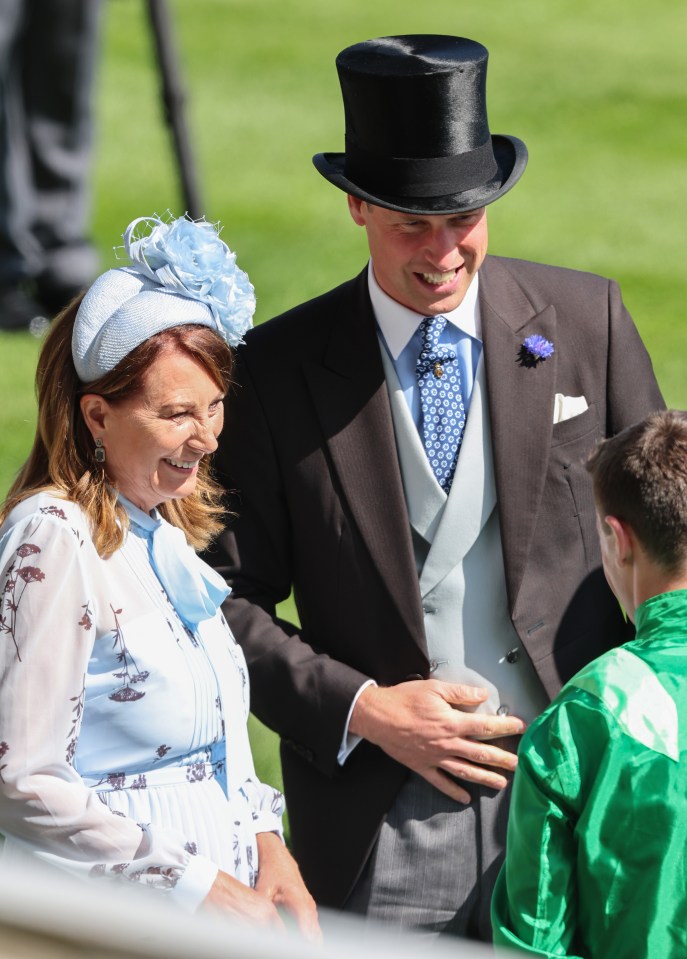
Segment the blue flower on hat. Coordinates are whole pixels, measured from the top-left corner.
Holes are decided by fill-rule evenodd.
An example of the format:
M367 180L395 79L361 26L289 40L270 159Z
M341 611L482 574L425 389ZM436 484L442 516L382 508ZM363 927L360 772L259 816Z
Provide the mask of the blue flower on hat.
M555 352L553 343L539 334L532 334L525 339L520 348L519 355L519 359L521 364L528 367L532 367L547 359Z
M216 226L204 220L195 221L185 216L165 222L159 216L137 218L129 225L123 238L125 249L136 269L171 292L205 303L210 310L220 333L230 346L238 346L243 340L243 335L251 326L256 304L254 288L245 272L236 265L236 256L221 239ZM149 233L140 236L141 225L151 228Z

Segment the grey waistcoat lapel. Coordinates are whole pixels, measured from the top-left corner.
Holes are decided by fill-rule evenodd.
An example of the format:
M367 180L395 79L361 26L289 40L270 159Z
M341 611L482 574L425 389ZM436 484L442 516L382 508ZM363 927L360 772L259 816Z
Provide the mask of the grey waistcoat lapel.
M388 386L398 452L411 526L430 546L420 576L421 595L426 595L467 553L475 542L496 505L496 496L485 385L484 363L480 360L475 378L466 428L450 495L446 496L433 473L401 388L393 364L382 346L382 357Z

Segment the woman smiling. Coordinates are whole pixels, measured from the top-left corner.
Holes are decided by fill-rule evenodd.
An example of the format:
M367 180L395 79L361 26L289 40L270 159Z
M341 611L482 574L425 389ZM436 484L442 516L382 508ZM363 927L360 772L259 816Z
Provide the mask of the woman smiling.
M255 776L246 729L249 701L246 664L219 608L228 592L223 580L195 555L221 529L222 502L208 466L223 424L223 400L230 383L233 350L250 324L255 304L253 288L213 226L205 222L134 220L123 237L132 265L108 271L55 321L42 350L37 376L38 426L34 446L0 513L0 824L6 839L2 857L10 863L30 856L82 875L151 884L191 910L206 903L253 921L282 924L277 905L292 913L305 935L318 938L316 909L281 838L282 796Z

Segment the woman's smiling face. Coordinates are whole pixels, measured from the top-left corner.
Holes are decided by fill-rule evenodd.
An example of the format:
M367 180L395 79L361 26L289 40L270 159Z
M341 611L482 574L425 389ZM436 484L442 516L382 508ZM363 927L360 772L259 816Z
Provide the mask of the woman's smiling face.
M105 467L108 476L127 499L147 512L164 501L186 497L194 492L200 459L216 450L218 437L223 425L223 391L198 362L179 349L164 352L155 359L145 374L143 389L130 398L113 404L98 394L86 394L81 401L82 410L94 438L102 438L106 456Z

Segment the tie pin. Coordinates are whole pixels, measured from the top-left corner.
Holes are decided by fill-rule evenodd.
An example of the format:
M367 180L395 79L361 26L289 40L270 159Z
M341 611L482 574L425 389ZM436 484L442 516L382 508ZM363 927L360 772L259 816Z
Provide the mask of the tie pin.
M441 378L443 375L443 369L441 364L439 361L435 361L433 368L433 373L436 378Z

